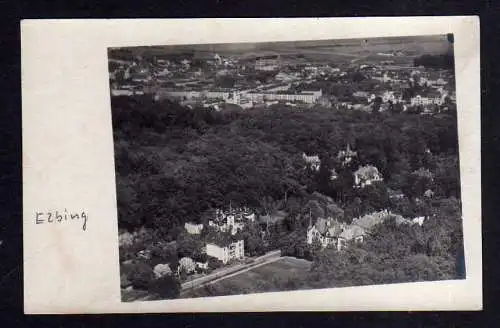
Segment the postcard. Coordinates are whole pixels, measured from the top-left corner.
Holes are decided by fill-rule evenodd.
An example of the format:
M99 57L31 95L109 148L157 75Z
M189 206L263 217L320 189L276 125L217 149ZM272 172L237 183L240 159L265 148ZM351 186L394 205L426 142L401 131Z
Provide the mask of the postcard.
M472 16L440 17L244 19L23 20L22 24L24 312L31 314L196 312L482 310L479 19Z

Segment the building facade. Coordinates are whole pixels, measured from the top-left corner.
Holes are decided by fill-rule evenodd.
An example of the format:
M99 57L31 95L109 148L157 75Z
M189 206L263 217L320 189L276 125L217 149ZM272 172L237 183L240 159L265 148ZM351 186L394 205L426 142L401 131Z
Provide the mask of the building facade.
M197 224L189 222L186 222L184 226L186 231L190 234L201 234L201 232L203 229L203 224Z
M239 231L243 230L246 223L255 221L255 213L249 209L243 208L245 209L230 209L229 211L225 211L218 209L215 212L215 216L213 219L209 220L208 225L213 228L217 231L224 232L228 232L234 235Z
M412 106L416 106L423 105L421 106L428 105L441 105L444 103L444 99L445 98L440 95L436 95L428 97L418 95L410 99L410 103Z
M244 258L244 240L239 240L229 244L225 246L214 243L206 243L206 255L214 257L223 262L223 264L227 264L230 260L240 259Z

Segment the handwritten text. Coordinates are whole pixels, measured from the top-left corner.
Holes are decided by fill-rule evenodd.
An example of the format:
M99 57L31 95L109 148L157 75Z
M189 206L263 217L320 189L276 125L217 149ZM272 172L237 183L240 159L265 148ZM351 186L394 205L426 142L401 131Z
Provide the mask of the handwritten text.
M83 231L86 231L88 216L85 211L79 212L69 212L65 208L64 211L53 211L39 212L35 212L35 224L59 223L71 221L82 221L82 227Z

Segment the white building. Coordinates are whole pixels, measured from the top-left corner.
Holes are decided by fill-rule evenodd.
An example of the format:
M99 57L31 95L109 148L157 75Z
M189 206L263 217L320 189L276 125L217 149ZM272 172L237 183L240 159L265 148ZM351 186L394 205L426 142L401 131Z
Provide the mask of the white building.
M244 240L239 240L226 245L219 245L216 243L206 243L206 255L214 257L226 264L231 260L244 258Z
M382 175L377 168L371 165L365 165L367 166L360 167L354 173L354 188L362 188L366 186L371 185L376 182L383 181Z
M402 93L396 94L392 91L385 91L382 95L381 97L383 102L386 103L390 101L393 103L397 103L402 101Z
M207 270L208 268L208 261L206 262L195 262L196 268L203 269L203 270Z
M181 270L183 270L188 274L193 273L195 270L196 266L195 262L190 258L188 257L184 257L179 260L178 272L180 273Z
M252 101L256 102L273 101L298 101L310 104L316 103L318 99L323 95L321 90L316 91L304 91L300 93L282 92L249 92L245 94L245 97Z
M321 161L317 155L309 156L308 156L304 153L303 152L302 157L303 159L310 168L315 171L319 171L321 163Z
M203 229L203 224L197 224L189 222L186 222L184 227L189 234L201 234L201 232Z
M435 104L438 105L442 105L444 102L444 97L438 94L428 97L418 95L412 98L411 98L410 102L412 106L425 105L431 105Z
M253 104L251 100L245 98L241 98L240 93L235 91L234 91L225 99L226 103L238 105L244 109L247 109L253 107Z
M340 223L331 219L318 218L315 225L310 225L308 229L306 238L308 244L312 244L314 241L318 241L323 248L331 245L339 251L345 248L352 243L360 243L364 241L366 235L370 233L375 226L382 223L390 217L394 217L397 222L406 223L411 221L405 220L402 216L393 214L387 210L383 210L378 212L374 212L357 218L354 218L351 224Z
M351 163L356 156L357 158L357 152L352 150L351 149L349 144L348 143L345 150L340 150L337 155L337 160L342 164L340 165L345 166Z
M254 66L256 70L265 71L271 71L278 70L279 68L279 55L271 55L267 56L263 56L257 57L255 62L255 66Z

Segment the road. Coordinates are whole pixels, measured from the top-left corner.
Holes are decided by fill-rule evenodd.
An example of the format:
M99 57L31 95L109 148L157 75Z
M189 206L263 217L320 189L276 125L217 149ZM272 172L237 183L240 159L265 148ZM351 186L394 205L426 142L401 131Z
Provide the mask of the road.
M271 258L263 262L261 262L246 268L238 271L210 281L204 284L200 285L197 286L197 288L207 285L212 284L231 277L241 274L248 271L256 268L276 261L282 259L281 257L277 257L275 258Z
M274 251L268 253L263 256L256 258L252 263L248 264L239 264L217 272L215 272L206 276L198 278L188 282L183 283L181 286L181 292L196 289L204 285L213 283L242 273L252 269L266 264L271 263L281 258L281 251Z

